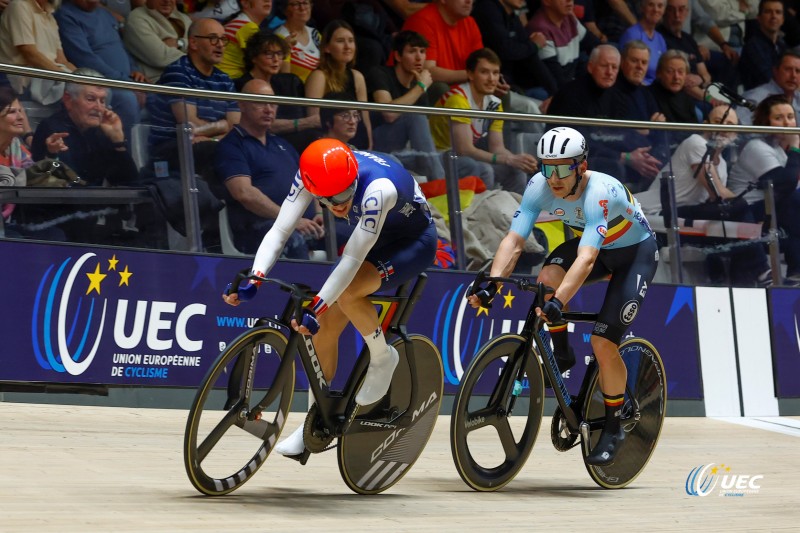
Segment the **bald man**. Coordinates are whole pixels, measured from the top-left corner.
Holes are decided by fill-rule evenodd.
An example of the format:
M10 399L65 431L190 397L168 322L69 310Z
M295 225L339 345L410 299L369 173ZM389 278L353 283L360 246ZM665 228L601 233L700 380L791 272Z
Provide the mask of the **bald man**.
M277 104L243 101L239 104L241 111L240 121L218 144L215 161L216 176L225 186L227 192L228 216L234 235L234 244L240 251L251 254L256 252L266 231L271 228L280 210L280 205L288 195L299 166L299 156L293 147L285 140L269 132L277 114ZM318 241L324 237L324 230L320 207L314 201L298 223L296 229L284 248L284 255L289 258L309 259L309 242ZM272 87L263 80L253 79L245 84L242 92L246 94L275 95Z

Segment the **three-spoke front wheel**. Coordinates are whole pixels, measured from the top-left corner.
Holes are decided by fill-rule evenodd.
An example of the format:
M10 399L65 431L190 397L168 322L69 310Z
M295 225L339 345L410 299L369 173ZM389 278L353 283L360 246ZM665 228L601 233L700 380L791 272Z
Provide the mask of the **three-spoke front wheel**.
M246 331L231 343L218 357L209 370L192 404L186 426L184 441L184 464L191 483L201 493L213 496L227 494L245 483L263 464L278 439L290 408L294 387L294 360L280 366L286 354L287 338L277 330L265 326Z
M544 390L541 368L537 356L527 351L525 338L514 334L504 334L491 340L481 348L464 375L455 398L451 423L451 449L456 468L463 480L473 489L481 491L494 491L504 486L514 478L525 463L535 443L542 419ZM518 415L517 420L512 421L512 415Z

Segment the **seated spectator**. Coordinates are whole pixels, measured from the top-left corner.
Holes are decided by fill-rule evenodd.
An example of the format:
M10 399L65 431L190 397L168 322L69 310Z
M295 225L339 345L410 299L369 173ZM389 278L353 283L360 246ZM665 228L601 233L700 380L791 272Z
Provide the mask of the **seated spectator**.
M311 73L307 79L305 89L306 97L321 99L330 93L338 93L344 95L345 100L366 102L368 98L364 74L353 68L356 52L355 35L350 25L343 21L337 20L328 24L323 31L322 46L322 55L318 69ZM364 149L371 149L373 145L372 132L369 115L365 115L360 123L359 132L353 142L355 146ZM319 113L319 108L313 107L308 110L309 115L318 121Z
M555 94L548 110L551 115L609 119L622 117L624 111L625 101L621 93L614 88L618 76L621 59L620 53L616 47L607 44L595 47L589 57L586 73L579 74L576 79L568 83ZM559 125L558 123L548 124L548 129ZM589 135L587 130L583 135ZM593 162L596 156L593 152Z
M777 65L772 72L772 79L767 83L743 93L743 97L758 104L769 96L782 93L791 104L796 115L800 114L800 53L792 50L787 50L781 56ZM748 125L752 124L752 115L749 109L739 107L738 111L741 124Z
M59 35L57 22L53 15L56 0L12 0L0 16L0 61L14 65L32 67L55 71L73 72L76 68L65 56ZM9 79L16 93L24 97L30 97L46 105L52 104L60 98L60 94L51 93L46 87L32 93L29 86L33 83L31 78L9 74Z
M219 143L215 158L216 177L224 182L227 193L227 212L236 248L244 253L255 254L265 234L273 225L283 201L288 195L294 183L299 168L299 155L290 144L270 131L276 115L277 105L242 101L239 105L241 109L241 120ZM319 204L315 201L311 204L284 248L284 257L295 259L309 259L309 242L322 240L325 233ZM245 94L273 95L273 91L269 84L262 80L250 80L242 89Z
M623 165L623 182L633 193L646 189L657 175L662 165L668 156L668 145L663 131L635 130L622 130L617 141L608 141L598 152L611 149ZM621 70L622 76L618 77L615 87L626 99L625 110L622 119L641 121L665 121L665 116L659 109L654 97L643 83L648 68L649 58L649 49L645 43L636 40L628 42L622 51Z
M660 57L657 69L656 80L649 88L656 101L658 108L668 122L691 123L697 123L698 119L694 100L684 92L685 84L689 68L689 60L684 52L676 50L668 50ZM672 142L676 146L687 136L688 132L671 132Z
M241 10L235 18L225 24L224 29L227 40L223 53L223 59L216 67L232 78L241 77L245 71L244 51L248 39L259 31L260 24L269 16L272 9L272 0L240 0Z
M123 35L123 41L127 49L136 60L140 68L150 82L157 82L166 66L185 56L188 43L188 29L192 22L190 18L176 9L176 0L146 0L146 4L132 10L128 17Z
M482 37L476 21L470 15L471 4L462 0L437 0L408 18L402 29L418 32L429 42L424 67L430 71L434 82L439 82L431 90L431 101L435 101L453 84L465 83L467 81L466 60L470 53L484 47ZM545 112L550 100L540 102L512 91L510 85L501 77L496 86L496 96L502 100L504 109L510 112L526 114L540 114ZM533 122L516 122L508 121L505 125L506 131L504 137L509 146L513 146L517 150L531 152L535 150L535 142L542 132L541 125Z
M239 110L235 101L163 95L159 94L149 99L148 104L152 125L150 139L154 161L167 161L167 170L160 164L156 177L165 177L168 172L177 172L179 168L176 134L176 124L190 123L193 128L195 166L200 174L212 167L216 143L203 142L222 138L239 121ZM190 24L187 54L168 66L164 71L159 81L160 85L225 92L236 92L231 78L215 67L222 59L222 52L225 39L223 26L214 19L200 19Z
M779 227L787 233L787 237L780 242L787 268L786 277L791 284L800 284L800 193L797 188L797 181L800 174L800 137L792 133L778 133L765 137L753 137L744 147L730 173L728 185L732 192L738 195L744 193L744 198L752 207L756 220L765 220L765 210L764 191L758 186L768 180L772 180L774 186L777 218ZM791 103L783 94L768 97L758 104L753 116L753 125L792 128L797 126L796 115Z
M246 73L241 77L233 80L237 90L241 91L243 86L252 79L260 79L270 84L275 94L279 96L304 97L305 89L302 81L295 74L280 72L290 49L288 43L282 38L271 32L262 30L252 36L248 41L245 51ZM280 135L294 146L299 153L309 144L318 137L315 118L307 116L303 106L279 106L276 117L271 126L271 132Z
M431 106L426 93L432 82L431 73L424 66L428 41L416 32L402 31L394 37L394 67L380 66L373 69L367 79L368 88L374 102L406 105ZM444 178L444 171L440 156L436 150L430 131L427 118L424 114L382 112L373 114L375 126L373 130L374 146L375 150L391 153L409 170L425 176L430 180Z
M467 81L466 60L470 53L483 47L483 43L480 31L474 19L470 16L471 4L460 0L436 0L406 19L402 29L416 32L422 35L429 43L424 67L431 72L434 81L451 85Z
M140 82L145 83L149 81L143 73L139 72L123 44L118 23L109 10L100 7L99 0L69 0L54 14L59 26L59 32L66 56L76 67L93 69L109 79ZM136 94L129 90L115 89L113 95L113 108L122 120L126 137L130 136L131 128L140 121L140 105Z
M544 46L539 47L539 56L556 80L559 87L575 78L576 73L583 70L583 64L580 59L581 43L589 36L589 41L587 49L593 48L595 44L599 44L594 36L588 32L573 13L574 0L542 0L541 6L529 21L526 29L532 34L538 32L543 34L546 41Z
M730 220L742 222L756 222L755 218L744 200L736 198L735 194L727 188L728 166L724 157L725 149L734 142L736 134L706 131L701 134L694 133L681 142L671 159L671 168L674 179L676 209L679 217L696 220ZM766 287L771 284L771 270L763 244L758 242L732 249L730 253L731 267L731 282L735 285ZM635 195L646 215L662 215L660 182L656 179L647 191ZM736 113L730 106L721 105L712 108L707 122L713 124L735 125L739 122ZM725 282L723 269L719 264L719 257L714 257L709 263L712 280L716 282Z
M625 31L619 41L621 47L632 41L637 40L642 42L648 47L650 54L647 72L642 85L649 86L655 80L658 61L661 55L668 50L664 37L656 29L661 22L665 11L665 0L640 0L642 15L638 22Z
M488 189L501 188L511 192L523 193L529 177L538 167L536 159L528 153L514 154L505 147L502 120L435 115L430 118L431 128L436 147L441 150L451 149L451 120L452 124L452 148L458 154L459 176L474 175L481 177ZM472 53L467 59L468 82L454 86L436 102L436 107L502 112L501 100L494 95L500 74L500 60L494 52L488 49L481 49Z
M9 86L2 86L0 90L0 175L0 186L25 186L25 169L33 164L33 160L27 147L21 141L21 137L25 131L26 123L25 115L15 92ZM16 206L12 204L0 204L0 216L2 220L6 237L21 237L45 240L65 241L64 233L54 226L41 229L34 229L18 223L13 216Z
M310 73L318 67L321 56L321 36L318 30L308 25L311 15L311 0L290 0L286 3L285 12L285 23L276 29L275 33L286 39L291 43L291 72L296 75L305 83Z
M745 26L745 21L753 19L757 16L759 0L724 1L706 0L698 0L699 4L712 22L713 27L701 26L695 31L694 36L700 44L715 50L722 50L725 44L729 45L733 50L741 50L744 44ZM697 6L693 6L692 10L697 12ZM729 52L725 51L726 57ZM713 34L718 31L718 35Z
M760 0L758 7L757 25L754 29L753 35L749 35L744 45L738 66L741 81L746 91L770 81L773 69L778 63L780 56L786 49L786 44L781 36L781 27L784 21L784 5L782 0Z
M138 174L136 166L129 152L120 116L106 106L109 90L104 87L67 82L63 99L63 109L42 121L37 128L32 143L32 155L37 161L46 157L57 158L65 163L91 186L116 185L128 185L135 181ZM75 74L87 76L102 77L99 73L90 69L77 69Z
M359 51L355 60L354 67L362 72L368 72L374 67L385 63L389 55L391 47L391 38L400 28L395 27L392 18L379 0L332 0L312 2L312 18L315 22L315 27L324 28L335 20L342 20L348 23L353 30L357 47Z
M557 79L545 65L540 57L540 50L548 44L544 34L538 31L529 34L516 11L522 7L524 0L477 0L472 14L480 29L485 46L496 52L502 61L502 73L507 83L520 88L526 95L542 100L546 100L554 95L559 86Z
M704 101L706 87L711 83L712 79L701 53L699 46L691 34L683 31L683 27L689 16L690 0L667 0L664 18L658 28L659 33L664 37L668 50L679 50L686 54L689 61L689 69L684 86L684 91L697 101Z
M138 178L138 169L129 151L121 119L117 114L106 106L109 90L103 87L67 82L63 98L63 109L42 121L37 128L32 143L32 154L35 161L45 158L57 159L74 170L88 185L97 187L109 185L131 185ZM120 244L119 239L129 240L132 236L122 231L122 218L116 215L116 209L109 213L103 207L78 205L63 208L63 213L68 221L60 225L70 241L100 244ZM102 77L99 73L90 69L77 69L75 73L80 75ZM86 217L86 211L95 216Z
M706 12L700 0L690 0L690 16L684 21L683 31L690 33L697 43L700 51L700 56L705 63L713 80L731 87L737 87L740 83L736 66L739 60L739 51L730 44L714 19Z

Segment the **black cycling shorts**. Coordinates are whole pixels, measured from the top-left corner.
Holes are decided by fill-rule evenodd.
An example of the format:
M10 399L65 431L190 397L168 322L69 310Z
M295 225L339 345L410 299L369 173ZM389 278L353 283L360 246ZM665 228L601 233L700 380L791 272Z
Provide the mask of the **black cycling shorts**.
M586 284L610 278L605 298L592 333L618 344L636 317L657 269L658 257L658 247L655 239L651 237L635 245L612 249L601 249L599 253L593 269L587 278ZM557 265L567 271L576 260L579 238L574 238L559 245L546 259L544 265Z

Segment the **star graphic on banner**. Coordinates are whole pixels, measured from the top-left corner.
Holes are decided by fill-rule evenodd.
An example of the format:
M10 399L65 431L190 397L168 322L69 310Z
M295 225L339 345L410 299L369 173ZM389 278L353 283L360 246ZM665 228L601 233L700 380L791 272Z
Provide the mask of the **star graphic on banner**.
M119 286L120 286L124 285L129 286L129 279L132 274L133 273L128 270L128 266L126 265L124 270L121 272L119 272L120 278Z
M194 259L196 264L196 270L191 285L191 290L194 290L205 283L212 287L216 287L217 283L216 276L216 268L223 263L223 258L203 257L196 256Z
M507 294L503 296L504 300L504 304L503 308L512 308L512 301L516 298L514 297L509 289Z
M111 259L108 260L109 264L108 270L110 271L112 270L116 270L116 266L119 261L120 260L116 259L116 255L114 254Z
M97 290L98 296L100 293L100 285L102 281L108 275L100 273L100 264L98 263L94 272L95 273L88 273L86 274L90 281L86 294L87 295L93 290Z
M488 318L488 308L484 307L480 306L482 307L479 307L477 312L476 317L480 316L482 312L483 313L486 314Z

